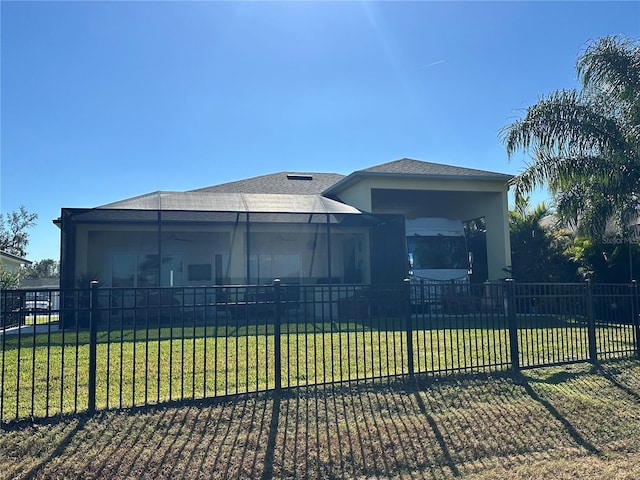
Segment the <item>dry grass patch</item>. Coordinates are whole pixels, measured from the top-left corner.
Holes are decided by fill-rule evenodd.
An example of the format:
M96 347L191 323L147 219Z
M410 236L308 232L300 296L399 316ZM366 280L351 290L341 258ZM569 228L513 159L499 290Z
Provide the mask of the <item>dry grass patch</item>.
M594 451L599 452L615 451L620 452L640 452L640 436L638 430L640 423L640 390L633 387L640 377L640 368L626 362L607 362L602 368L592 367L584 364L531 371L525 377L532 391L539 396L542 402L548 404L553 415L563 420L574 429L574 437L582 440L584 447L592 446ZM621 372L619 381L608 370Z
M88 418L63 418L40 424L18 426L0 434L0 454L4 458L1 478L139 478L146 479L273 478L378 478L433 479L468 478L561 479L640 478L640 408L638 382L640 367L637 361L607 362L600 370L587 365L526 371L523 376L462 376L433 379L412 386L402 382L286 391L281 397L266 394L198 404L104 413Z
M519 459L511 463L505 461L505 465L499 465L465 477L471 480L484 480L503 479L507 478L511 480L564 480L587 479L626 480L636 480L640 471L640 454L615 455L604 457L591 455L578 457L570 456L566 458L550 459L539 459L535 457Z

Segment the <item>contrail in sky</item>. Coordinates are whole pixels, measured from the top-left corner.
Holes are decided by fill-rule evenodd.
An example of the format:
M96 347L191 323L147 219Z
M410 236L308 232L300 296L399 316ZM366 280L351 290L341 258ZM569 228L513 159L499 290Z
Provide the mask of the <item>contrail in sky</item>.
M445 63L445 60L442 60L438 61L425 65L419 68L426 68L437 65L444 63Z

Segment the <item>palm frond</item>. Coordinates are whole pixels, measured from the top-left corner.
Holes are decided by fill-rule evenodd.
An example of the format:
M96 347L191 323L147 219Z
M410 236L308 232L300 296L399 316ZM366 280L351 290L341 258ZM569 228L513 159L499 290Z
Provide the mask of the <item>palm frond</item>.
M629 101L636 101L640 95L640 44L628 38L619 36L607 36L589 43L577 62L576 68L578 75L582 81L583 88L587 90L595 88L600 89L604 88L608 94L615 96L618 100Z
M606 37L589 43L575 65L582 82L582 90L559 90L541 98L527 110L524 118L500 130L509 158L518 150L531 152L531 161L522 172L510 180L517 198L523 198L537 188L547 186L554 195L558 214L566 221L577 226L591 237L601 236L610 222L615 221L622 226L627 225L630 218L639 216L640 178L640 43L621 37Z
M528 108L524 119L516 121L501 131L509 158L518 150L536 149L549 152L571 149L585 155L600 152L604 153L629 148L621 125L617 120L601 112L597 103L592 103L584 99L576 90L560 90L540 99L538 103Z

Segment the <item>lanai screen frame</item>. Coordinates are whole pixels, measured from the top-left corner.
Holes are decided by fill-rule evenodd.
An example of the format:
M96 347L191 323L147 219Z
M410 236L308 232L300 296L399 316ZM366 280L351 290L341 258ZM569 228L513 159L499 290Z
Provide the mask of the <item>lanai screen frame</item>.
M106 208L84 209L64 208L57 223L61 229L61 288L76 288L76 229L78 225L85 224L136 225L154 226L156 234L156 247L158 262L158 284L163 285L162 270L160 263L163 256L162 234L169 226L184 225L207 225L216 224L244 226L246 249L246 280L252 279L251 264L251 227L258 224L283 225L308 224L321 225L326 233L327 283L334 282L332 262L332 237L335 231L341 227L365 227L370 232L393 217L398 222L398 215L373 215L361 212L356 213L312 212L278 212L169 210L155 209L110 209ZM404 239L402 234L402 240L394 241L395 258L398 265L395 271L394 280L400 280L406 257L406 251L401 251L397 248ZM388 265L388 252L377 252L371 251L369 260L373 283L383 283L380 278L373 278L376 271L381 271L373 265L385 258Z

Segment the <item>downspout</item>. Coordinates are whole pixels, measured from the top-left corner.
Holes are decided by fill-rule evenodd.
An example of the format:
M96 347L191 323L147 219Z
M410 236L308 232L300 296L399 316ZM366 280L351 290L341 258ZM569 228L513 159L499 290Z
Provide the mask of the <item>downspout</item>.
M161 208L161 192L158 192L158 206L157 217L158 247L158 277L157 284L158 282L158 287L162 286L162 243Z
M309 268L308 278L311 278L313 274L313 268L314 268L317 245L318 237L319 224L316 224L313 241L312 247L312 251L311 256Z
M326 216L327 232L327 246L328 268L329 297L329 320L333 326L333 312L334 308L333 301L333 290L331 285L333 284L332 272L332 268L331 266L332 262L331 235L330 216L327 212Z
M326 213L327 236L327 246L328 276L329 284L332 284L332 261L331 254L332 256L331 241L331 236L330 215Z
M226 271L226 278L231 282L231 267L233 260L234 247L236 240L240 214L239 211L236 215L236 219L233 227L230 246L229 247L229 252Z
M158 248L158 255L157 253L158 261L158 274L157 285L159 288L162 284L162 244L161 235L162 231L161 226L161 213L158 209L157 216L157 234L158 238L157 242Z
M248 211L246 214L246 284L250 283L251 274L250 261L250 216Z

